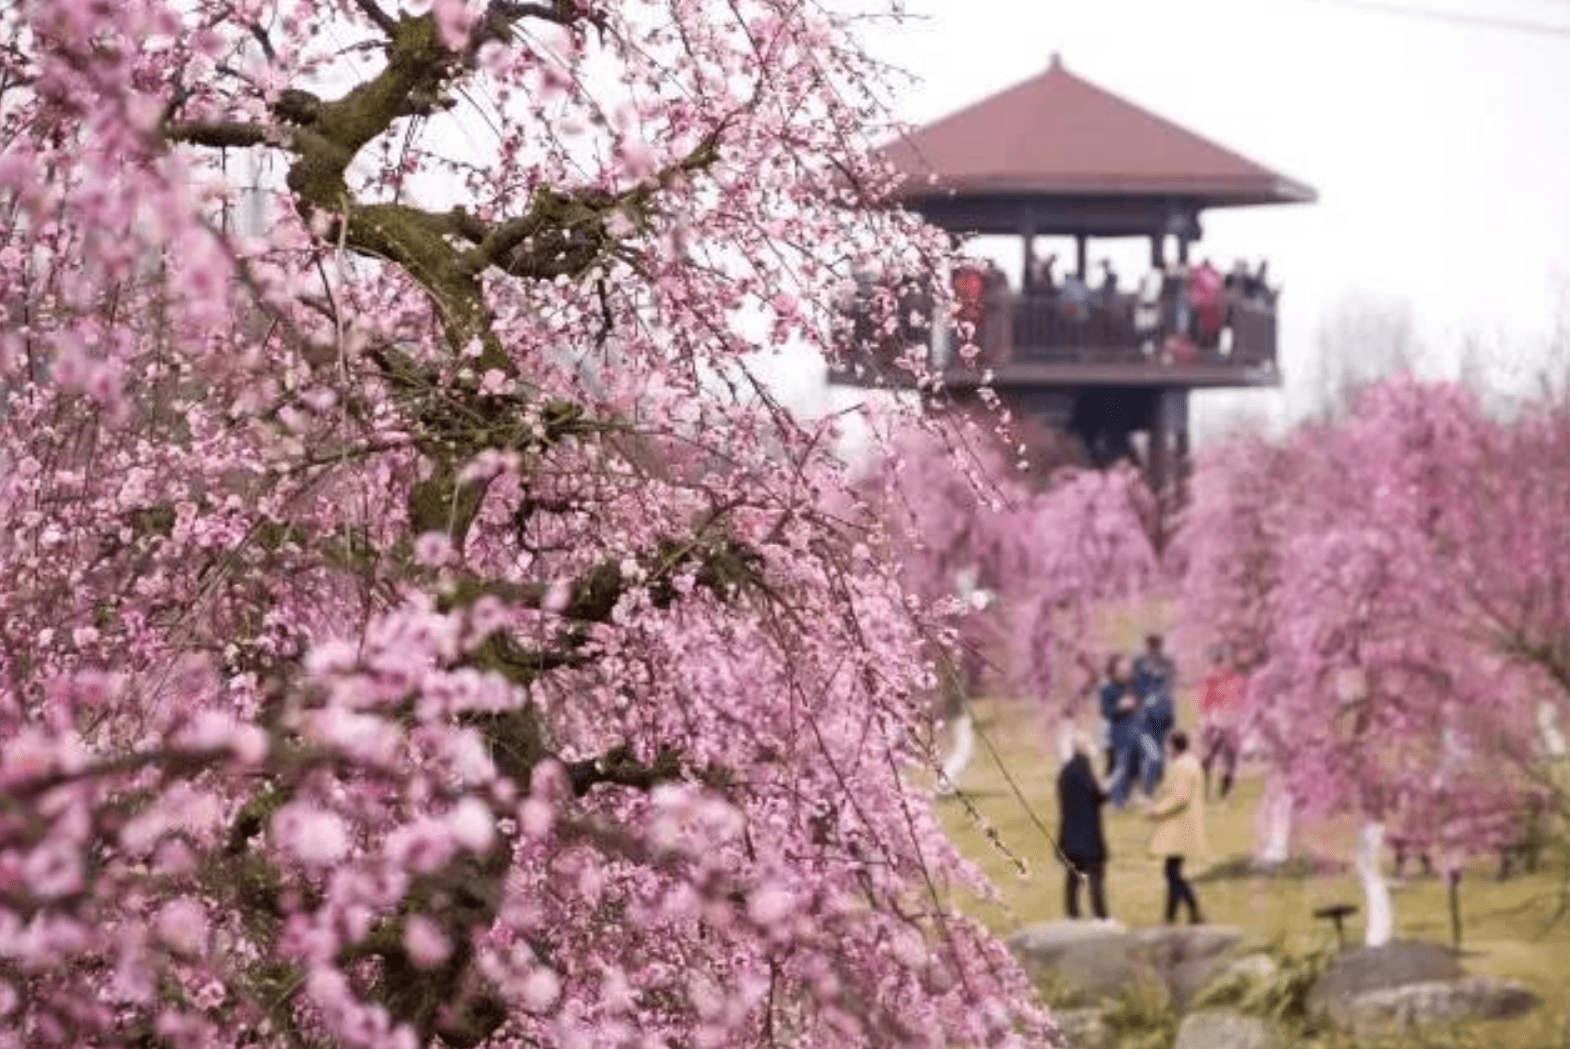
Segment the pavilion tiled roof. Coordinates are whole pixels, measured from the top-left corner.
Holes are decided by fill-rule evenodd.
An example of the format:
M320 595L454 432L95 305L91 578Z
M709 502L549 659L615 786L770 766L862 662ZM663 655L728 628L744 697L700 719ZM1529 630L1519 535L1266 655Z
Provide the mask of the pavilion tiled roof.
M1132 196L1185 198L1206 207L1310 202L1316 198L1314 190L1189 131L1072 74L1055 55L1049 68L1043 73L930 124L884 147L882 153L904 177L898 195L908 201L951 195Z

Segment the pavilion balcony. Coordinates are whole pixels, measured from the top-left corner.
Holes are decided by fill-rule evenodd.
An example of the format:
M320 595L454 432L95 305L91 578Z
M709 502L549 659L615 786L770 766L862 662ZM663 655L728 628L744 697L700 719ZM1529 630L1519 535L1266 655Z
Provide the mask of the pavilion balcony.
M911 373L893 363L909 346L925 344L928 364L939 368L951 389L977 385L988 371L995 386L1076 384L1205 387L1270 386L1279 384L1277 364L1277 311L1272 303L1228 293L1218 314L1203 323L1197 310L1181 316L1172 297L1142 307L1135 294L1093 291L1073 309L1060 294L994 288L971 314L976 323L973 341L981 352L969 363L959 354L964 342L955 326L943 331L930 327L931 304L909 295L900 302L901 323L895 333L878 338L870 309L860 303L850 305L852 350L831 371L831 381L856 385L911 385Z

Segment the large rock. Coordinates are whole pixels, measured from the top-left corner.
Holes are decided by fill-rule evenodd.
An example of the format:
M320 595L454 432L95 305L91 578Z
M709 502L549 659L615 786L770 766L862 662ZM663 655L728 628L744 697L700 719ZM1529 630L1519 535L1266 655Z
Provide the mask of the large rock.
M1234 950L1243 938L1242 930L1233 927L1209 925L1189 926L1172 925L1140 929L1127 934L1139 950L1159 965L1175 965L1188 960L1220 958Z
M1465 974L1452 952L1444 946L1416 941L1393 941L1381 947L1360 947L1342 951L1329 964L1316 981L1306 1003L1311 1014L1318 1015L1332 1014L1363 994L1406 985L1458 979Z
M1072 1049L1114 1049L1112 1033L1104 1021L1102 1011L1094 1008L1053 1010L1052 1017L1064 1039L1065 1045Z
M1014 934L1009 941L1029 973L1049 988L1057 1006L1072 1008L1090 1006L1116 999L1136 984L1147 983L1165 988L1165 982L1151 964L1134 952L1126 929L1114 922L1062 922L1034 924Z
M1235 1003L1258 987L1274 979L1280 971L1278 963L1269 954L1255 953L1224 963L1205 983L1194 997L1198 998L1220 992L1223 987L1228 988L1224 1000L1212 1002L1213 1006L1219 1008Z
M1192 1013L1185 1017L1178 1029L1173 1049L1281 1049L1286 1043L1280 1031L1265 1020L1230 1010L1216 1009Z
M1245 956L1227 964L1217 976L1217 980L1246 980L1252 983L1263 983L1275 978L1281 967L1270 954L1257 953Z
M1221 926L1169 926L1139 930L1130 934L1136 954L1151 965L1168 988L1175 1005L1182 1009L1227 966L1229 957L1243 939L1241 929Z
M1225 966L1228 955L1242 939L1241 930L1208 926L1176 926L1129 931L1116 922L1059 921L1031 925L1013 934L1008 941L1029 972L1052 988L1058 1004L1073 1007L1092 1005L1120 997L1136 984L1147 983L1160 987L1181 1006L1188 1001Z
M1503 1020L1523 1015L1540 1005L1538 997L1523 985L1512 981L1482 976L1470 976L1452 980L1422 982L1368 992L1353 999L1342 1009L1332 1010L1337 1021L1361 1038L1373 1037L1388 1029L1447 1025L1472 1020Z
M1116 920L1065 920L1034 923L1019 929L1008 937L1007 943L1018 955L1029 963L1051 968L1060 965L1065 957L1088 942L1126 937L1128 929Z

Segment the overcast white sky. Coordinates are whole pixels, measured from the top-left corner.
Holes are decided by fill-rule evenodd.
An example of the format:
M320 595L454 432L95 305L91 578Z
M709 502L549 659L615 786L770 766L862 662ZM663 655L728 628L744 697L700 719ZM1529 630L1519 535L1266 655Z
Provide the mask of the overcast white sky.
M1042 71L1056 50L1072 72L1315 188L1322 199L1313 206L1210 212L1202 251L1221 263L1237 256L1269 256L1272 271L1285 286L1283 329L1284 394L1249 394L1245 403L1275 414L1299 411L1317 378L1315 330L1351 294L1370 294L1407 301L1436 371L1450 369L1463 337L1476 336L1517 360L1535 356L1559 315L1570 280L1570 0L1374 0L1413 10L1450 12L1563 26L1560 35L1521 33L1398 17L1334 0L907 0L917 22L876 32L868 41L877 53L924 78L900 103L901 117L922 124ZM824 399L812 369L794 369L780 379L802 407ZM1197 407L1197 427L1211 429L1240 403L1237 395L1207 395Z

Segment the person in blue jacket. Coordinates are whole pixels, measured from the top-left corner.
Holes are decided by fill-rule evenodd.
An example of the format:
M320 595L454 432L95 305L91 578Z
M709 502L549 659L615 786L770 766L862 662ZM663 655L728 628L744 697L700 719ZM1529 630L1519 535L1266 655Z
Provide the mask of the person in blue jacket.
M1148 798L1153 795L1163 776L1167 739L1175 724L1174 690L1176 674L1175 664L1164 650L1164 638L1157 633L1146 637L1146 651L1134 660L1132 687L1138 702L1140 714L1140 751L1143 791Z
M1127 803L1134 782L1143 732L1140 707L1122 656L1114 654L1108 658L1099 697L1102 715L1108 725L1112 764L1109 792L1113 804L1121 808Z

